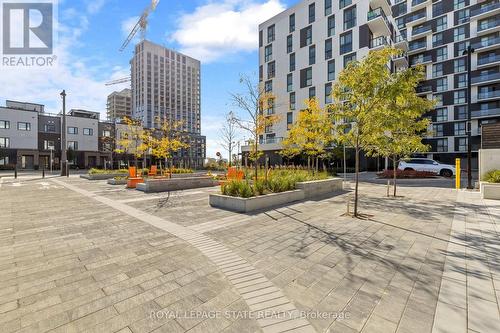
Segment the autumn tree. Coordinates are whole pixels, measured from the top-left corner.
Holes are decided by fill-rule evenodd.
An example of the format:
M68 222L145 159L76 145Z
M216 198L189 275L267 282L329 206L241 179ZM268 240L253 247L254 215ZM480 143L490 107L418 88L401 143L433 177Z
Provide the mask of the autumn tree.
M228 164L231 168L232 153L237 135L237 125L235 116L232 111L225 115L225 120L221 127L220 134L221 145L228 153L229 158L228 159Z
M134 157L134 164L137 171L138 165L138 159L145 156L146 152L149 150L148 139L150 135L149 131L143 128L141 122L137 120L126 117L121 122L126 125L125 130L120 133L116 141L116 147L115 152L119 153L132 154Z
M236 124L243 130L249 133L250 137L249 143L250 147L249 158L254 164L255 179L258 179L258 161L263 152L259 150L259 137L264 134L266 129L274 124L279 118L274 114L275 98L270 89L266 89L265 85L259 83L255 84L247 75L241 75L240 82L243 85L244 93L232 93L231 97L233 104L243 112L244 116L235 118Z
M380 120L377 116L386 105L387 100L390 96L387 87L391 77L391 73L388 67L391 57L399 52L391 47L371 52L360 61L351 61L339 75L337 80L332 89L333 103L330 108L335 124L336 136L340 142L354 148L355 154L355 180L354 203L354 216L358 217L360 155L361 151L367 149L373 142L374 137L379 137L379 133L384 130L375 122Z
M425 98L419 97L416 93L416 88L420 81L424 79L425 74L422 68L418 67L416 68L409 68L393 74L390 79L387 92L389 96L386 101L385 107L377 109L379 113L377 116L378 120L372 123L367 125L367 129L374 133L372 142L367 151L369 155L386 157L392 160L394 168L393 173L393 195L396 196L397 192L397 162L400 157L408 157L412 154L419 152L423 152L428 150L428 146L422 143L422 138L426 133L430 121L422 116L428 111L433 108L434 102ZM382 128L383 132L373 128L375 126Z
M289 131L287 137L282 141L283 149L281 152L282 156L293 157L304 153L308 158L308 167L311 168L311 161L316 164L315 168L318 169L318 156L326 154L328 148L334 140L333 129L333 123L328 111L326 108L321 108L317 100L314 98L306 101L306 107L299 112L297 120Z

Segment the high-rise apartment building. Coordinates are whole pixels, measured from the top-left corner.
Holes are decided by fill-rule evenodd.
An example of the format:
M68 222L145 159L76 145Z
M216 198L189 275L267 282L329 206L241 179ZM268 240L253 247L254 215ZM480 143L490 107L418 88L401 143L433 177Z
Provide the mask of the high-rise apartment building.
M130 89L124 89L121 91L116 91L110 94L107 99L107 121L115 121L120 120L126 117L132 117L132 97Z
M200 62L190 57L145 40L136 45L134 57L131 61L132 100L132 117L141 121L146 128L158 128L163 120L181 122L183 131L189 134L190 148L177 154L174 159L184 161L186 165L202 165L205 158L206 144L206 138L201 135L200 71Z
M451 162L455 157L465 156L467 140L466 118L467 110L467 62L464 52L469 44L473 46L472 65L472 144L476 157L480 141L480 128L482 124L498 121L500 117L500 75L499 71L500 57L500 5L498 1L458 0L431 1L427 0L312 0L305 0L259 25L259 78L265 90L274 94L276 99L265 113L278 113L280 121L267 129L260 139L262 148L270 155L281 148L281 141L295 120L306 99L316 97L322 106L331 102L330 97L331 88L339 72L353 59L361 60L370 51L390 45L408 52L390 62L392 70L421 64L426 66L426 80L417 88L421 96L438 100L438 107L427 115L432 119L433 136L424 140L432 147L428 155L444 162Z

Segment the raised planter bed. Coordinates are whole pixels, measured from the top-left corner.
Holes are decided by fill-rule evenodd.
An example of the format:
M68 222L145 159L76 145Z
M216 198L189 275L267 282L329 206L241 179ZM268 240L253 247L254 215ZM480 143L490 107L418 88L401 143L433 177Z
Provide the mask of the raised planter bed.
M269 208L302 200L334 193L342 191L342 179L338 178L332 178L323 180L303 182L296 184L296 190L269 194L248 198L233 197L220 194L209 194L209 202L211 206L237 212L245 213L258 210L264 210Z
M500 200L500 183L481 182L480 185L480 191L483 199L485 199Z
M162 179L148 179L144 181L144 183L137 185L137 189L144 192L149 193L172 191L191 189L196 188L211 187L217 185L217 182L212 179L212 177L205 176L201 177L186 177L182 178Z
M112 178L107 180L107 183L111 185L126 185L128 180L125 178L120 179L116 179Z
M127 174L125 173L105 173L103 174L84 174L80 175L80 177L85 179L92 180L104 180L111 179L116 177L120 177L127 176Z

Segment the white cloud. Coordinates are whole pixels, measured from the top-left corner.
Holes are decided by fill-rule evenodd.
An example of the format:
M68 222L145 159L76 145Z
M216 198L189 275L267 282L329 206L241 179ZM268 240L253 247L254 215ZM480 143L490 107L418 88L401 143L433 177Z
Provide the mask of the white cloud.
M278 0L267 0L263 2L252 0L225 0L217 3L211 2L196 8L194 12L182 15L179 19L177 30L171 34L170 39L180 44L182 52L206 62L214 61L224 56L243 51L251 51L258 48L258 24L267 20L285 9L284 5Z
M107 0L89 0L91 1L87 1L87 10L90 14L94 14L100 11L105 4L106 4Z

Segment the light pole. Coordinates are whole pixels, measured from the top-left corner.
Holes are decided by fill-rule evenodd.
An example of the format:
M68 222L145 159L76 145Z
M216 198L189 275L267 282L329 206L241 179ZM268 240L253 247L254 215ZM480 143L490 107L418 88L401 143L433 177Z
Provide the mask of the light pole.
M463 55L467 55L467 116L467 185L467 189L473 189L472 183L471 156L472 152L471 141L471 84L471 60L472 54L474 50L470 44L469 44L466 50L464 50Z
M51 147L50 148L50 171L52 175L53 169L53 149L55 148Z
M64 89L60 94L62 98L63 105L62 114L62 119L61 140L61 176L66 176L67 174L67 157L66 130L66 93Z

